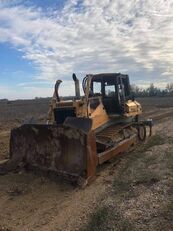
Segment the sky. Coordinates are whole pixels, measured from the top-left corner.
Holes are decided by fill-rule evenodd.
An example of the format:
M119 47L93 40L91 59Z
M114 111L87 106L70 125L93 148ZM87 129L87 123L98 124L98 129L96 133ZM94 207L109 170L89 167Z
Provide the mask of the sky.
M23 98L47 97L52 95L54 84L57 79L62 79L63 83L60 89L60 95L74 95L74 86L72 80L72 73L76 73L80 80L88 73L119 72L129 75L131 82L141 87L147 87L153 82L157 87L164 88L168 82L173 82L173 0L61 0L0 0L0 98L16 99Z

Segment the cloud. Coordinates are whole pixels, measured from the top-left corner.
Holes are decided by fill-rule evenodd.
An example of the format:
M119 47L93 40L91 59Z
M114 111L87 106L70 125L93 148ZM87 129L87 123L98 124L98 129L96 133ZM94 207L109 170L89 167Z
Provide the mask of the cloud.
M53 81L58 78L69 79L72 72L77 72L81 77L87 73L106 72L124 72L132 74L139 73L141 69L146 74L141 74L142 81L150 81L148 74L157 70L158 74L158 82L162 81L162 77L168 72L173 75L173 43L172 39L173 35L173 0L150 0L146 1L140 0L135 1L115 0L83 0L85 1L75 0L67 1L62 9L50 8L46 10L33 5L25 6L22 1L14 1L12 5L9 1L0 0L0 43L7 42L20 51L24 59L31 61L39 71L38 79L48 81Z
M160 75L165 76L172 76L172 72L167 71L165 72L164 72Z

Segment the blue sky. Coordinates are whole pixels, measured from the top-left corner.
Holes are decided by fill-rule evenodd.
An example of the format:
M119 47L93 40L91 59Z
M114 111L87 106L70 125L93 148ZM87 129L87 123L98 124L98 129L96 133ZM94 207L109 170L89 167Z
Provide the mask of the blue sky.
M126 73L130 75L131 82L143 87L147 87L152 82L157 86L163 88L169 82L173 82L173 44L172 40L173 34L173 0L128 0L83 0L0 0L0 91L0 98L7 98L11 99L24 98L44 97L51 96L53 92L53 86L56 79L63 79L63 84L61 91L61 95L70 95L74 93L74 88L71 78L71 73L76 72L80 79L88 73L111 72L119 72Z

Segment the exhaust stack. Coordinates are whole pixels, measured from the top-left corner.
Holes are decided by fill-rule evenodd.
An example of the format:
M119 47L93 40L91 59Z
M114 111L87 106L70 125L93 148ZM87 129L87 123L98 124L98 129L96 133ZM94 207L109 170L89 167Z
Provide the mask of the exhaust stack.
M72 77L75 83L75 94L77 99L81 98L80 97L80 89L79 82L78 78L77 78L75 73L73 73Z

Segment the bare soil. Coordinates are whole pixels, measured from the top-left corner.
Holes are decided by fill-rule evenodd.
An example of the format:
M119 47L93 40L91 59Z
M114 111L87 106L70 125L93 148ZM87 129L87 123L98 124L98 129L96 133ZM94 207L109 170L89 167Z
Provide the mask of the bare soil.
M62 182L56 182L44 177L23 171L10 173L8 175L0 176L0 230L35 230L105 230L173 230L173 224L172 220L173 214L173 164L173 155L171 151L173 147L173 124L170 123L173 112L173 101L170 97L164 101L156 100L138 99L143 102L146 117L155 117L157 122L155 126L155 135L145 144L139 147L135 150L118 157L109 163L104 164L98 171L96 179L92 184L84 189L77 188ZM42 106L38 107L37 103L31 106L32 101L26 103L23 101L4 105L0 112L0 161L8 157L8 152L10 129L17 126L27 119L29 115L41 121L45 118L48 102L42 102ZM7 115L10 110L10 116ZM21 104L23 106L15 106Z

